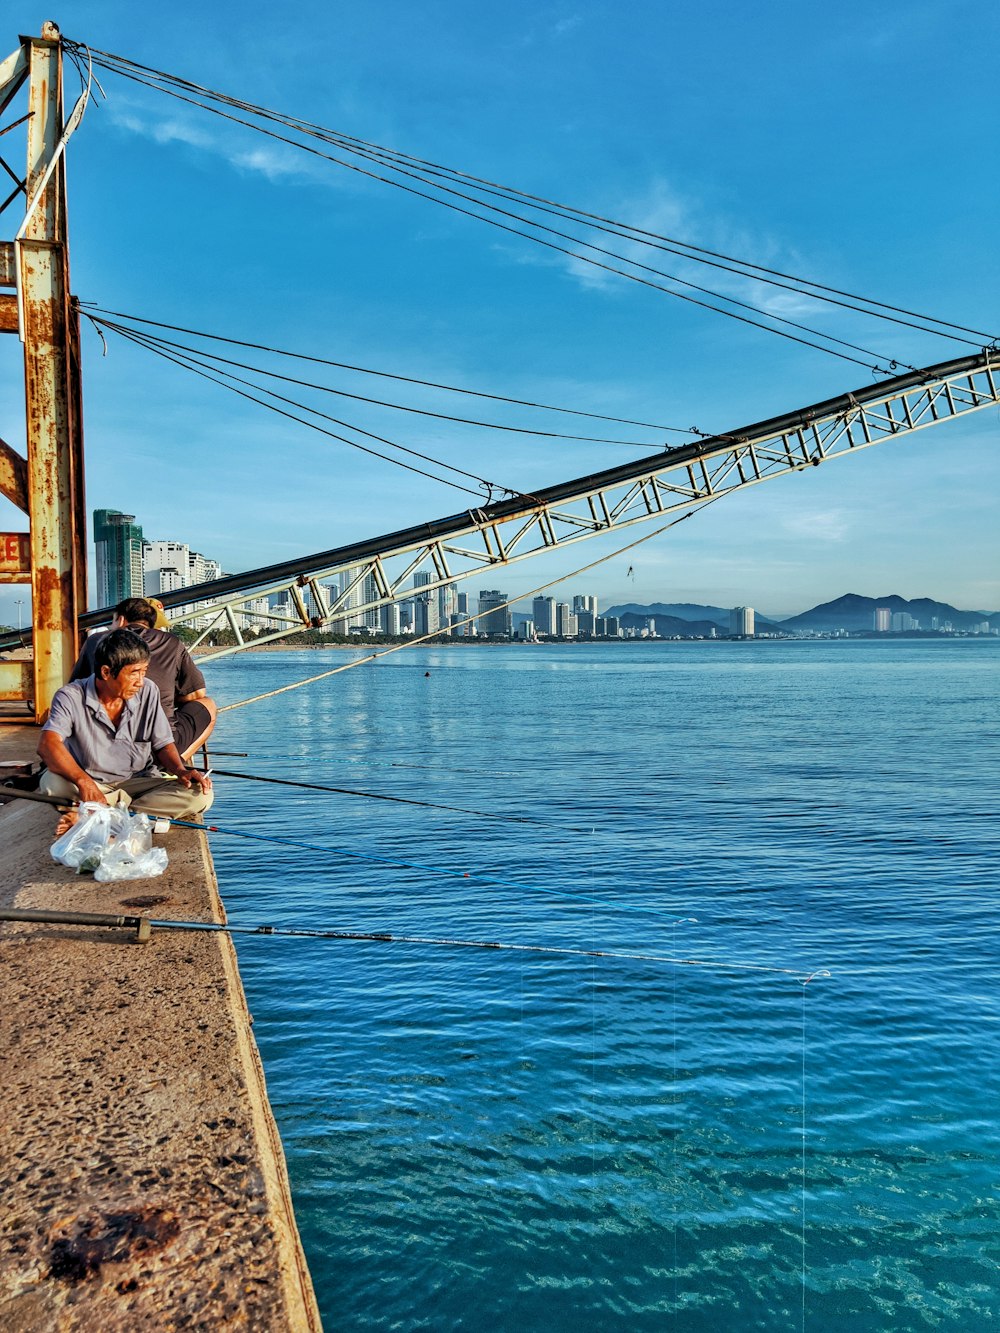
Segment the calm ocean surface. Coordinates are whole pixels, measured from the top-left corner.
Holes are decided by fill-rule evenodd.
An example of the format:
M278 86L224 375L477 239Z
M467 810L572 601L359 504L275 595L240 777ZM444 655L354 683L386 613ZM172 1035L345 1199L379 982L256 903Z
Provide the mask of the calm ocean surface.
M230 920L655 954L707 964L379 943L268 938L238 940L240 964L292 1177L297 1214L326 1329L562 1330L983 1330L1000 1322L1000 837L1000 640L644 644L408 650L222 717L214 744L250 758L214 758L216 766L469 808L469 815L217 778L219 825L318 844L330 854L213 836L213 853ZM211 693L226 704L348 662L348 653L286 651L231 658L208 668Z

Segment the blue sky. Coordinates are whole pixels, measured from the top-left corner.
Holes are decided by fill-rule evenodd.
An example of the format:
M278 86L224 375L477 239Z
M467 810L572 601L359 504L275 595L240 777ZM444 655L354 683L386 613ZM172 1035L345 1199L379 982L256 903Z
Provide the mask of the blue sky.
M375 0L361 6L176 3L139 9L120 0L89 0L58 11L11 3L6 51L52 16L68 37L325 126L750 260L983 330L999 330L996 179L985 130L995 114L996 11L960 0L839 6L607 3L484 6ZM728 430L871 382L869 371L630 283L256 135L109 74L100 76L108 99L90 108L69 150L72 279L76 295L106 308L441 383L705 431ZM988 411L732 497L654 541L563 588L613 601L748 603L775 617L848 592L929 596L986 612L1000 608L998 414ZM88 504L134 511L149 537L180 539L238 571L457 511L468 499L267 413L114 337L106 350L88 330L84 350ZM536 442L342 402L334 410L365 428L523 490L589 472L631 456L619 446ZM679 264L675 270L915 366L965 354L967 347ZM617 543L580 545L553 562L519 565L496 580L513 595L612 550ZM19 348L11 338L0 363L2 437L21 444ZM396 396L434 410L455 410L453 398L393 389ZM0 620L16 621L14 588L0 589ZM19 165L24 151L14 130L2 148ZM0 528L22 526L4 501Z

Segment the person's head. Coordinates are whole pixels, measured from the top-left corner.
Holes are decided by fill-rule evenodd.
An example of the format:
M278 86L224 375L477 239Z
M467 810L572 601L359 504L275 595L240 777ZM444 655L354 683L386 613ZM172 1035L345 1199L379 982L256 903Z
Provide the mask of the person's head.
M102 639L95 652L95 674L99 687L105 692L117 697L130 698L141 690L147 672L150 655L148 647L135 632L124 628L114 630Z
M123 600L114 608L114 617L124 626L135 624L143 624L150 628L155 627L157 616L155 607L145 598L131 597Z

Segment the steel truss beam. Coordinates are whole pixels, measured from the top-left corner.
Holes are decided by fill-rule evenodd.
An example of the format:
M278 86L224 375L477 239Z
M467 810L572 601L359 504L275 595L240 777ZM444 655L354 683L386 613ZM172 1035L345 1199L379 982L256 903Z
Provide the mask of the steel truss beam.
M279 640L305 628L322 626L415 596L414 574L430 576L420 594L479 575L481 581L498 569L583 540L672 515L737 490L829 461L1000 402L998 386L999 353L991 348L980 355L933 366L771 420L672 449L586 477L374 539L163 595L165 606L179 609L172 622L210 623L201 638L216 628L233 629L238 645L209 655L224 656L245 645L237 617L257 618L267 629L254 643ZM277 625L275 613L254 615L251 602L282 593L291 609ZM334 576L346 574L346 588L331 604L323 585ZM108 619L108 610L85 615L83 624L97 624Z

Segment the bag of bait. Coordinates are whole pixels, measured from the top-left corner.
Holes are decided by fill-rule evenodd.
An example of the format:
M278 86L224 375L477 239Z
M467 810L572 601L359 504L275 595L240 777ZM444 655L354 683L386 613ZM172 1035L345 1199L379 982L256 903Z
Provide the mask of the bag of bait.
M75 869L80 873L93 873L95 880L102 882L150 878L162 874L167 864L167 854L164 848L152 848L152 827L149 819L144 813L130 814L125 807L83 802L79 807L77 822L53 844L50 850L54 860Z

